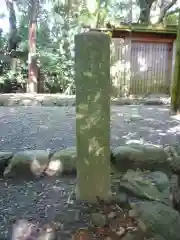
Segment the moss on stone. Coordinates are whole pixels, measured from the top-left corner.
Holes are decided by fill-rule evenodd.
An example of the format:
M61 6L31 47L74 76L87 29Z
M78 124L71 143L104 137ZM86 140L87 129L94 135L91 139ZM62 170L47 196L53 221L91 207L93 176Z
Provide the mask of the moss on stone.
M111 89L110 78L110 37L106 34L95 32L89 32L81 34L75 36L75 72L76 94L76 129L77 163L77 177L79 193L79 197L81 200L96 201L98 196L102 199L106 199L109 197L110 189L110 145L109 147L110 139L110 93Z

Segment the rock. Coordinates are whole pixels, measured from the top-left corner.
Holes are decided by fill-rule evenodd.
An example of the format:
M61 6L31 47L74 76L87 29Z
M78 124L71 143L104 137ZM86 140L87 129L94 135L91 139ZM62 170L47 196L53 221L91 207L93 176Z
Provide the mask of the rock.
M144 103L143 101L144 105L163 105L164 104L163 100L158 97L156 98L144 98Z
M128 197L127 193L119 191L114 197L114 201L118 202L116 203L124 204L128 203Z
M127 146L121 146L115 147L112 151L111 160L113 165L121 172L125 172L129 169L132 169L133 165L134 164L138 164L138 163L143 161L143 151L136 149L126 145Z
M9 177L17 177L36 176L40 176L44 171L48 164L49 160L49 155L50 155L49 151L41 150L30 150L28 151L21 151L16 153L11 160L4 172L4 176Z
M100 213L92 213L91 217L91 221L94 226L99 227L103 227L107 224L107 220L105 215Z
M128 215L133 218L138 217L137 212L135 210L131 209L128 211Z
M143 234L140 232L127 232L129 233L125 234L126 235L122 237L121 240L138 240L145 239L144 236L145 238L144 234Z
M131 143L130 146L136 149L143 151L144 156L146 159L146 165L148 162L150 166L153 165L153 168L155 163L161 165L165 163L163 162L167 162L167 155L164 150L162 146L155 145L149 144L145 144ZM147 169L150 170L160 170L158 169Z
M174 158L170 159L169 164L170 165L173 172L179 175L180 175L180 156L175 156Z
M74 147L69 148L63 149L58 151L53 154L47 167L45 171L45 174L49 175L47 176L52 176L56 175L56 176L64 174L72 174L76 172L76 148Z
M167 160L168 160L167 162L168 164L171 168L174 174L175 173L179 175L180 175L180 148L177 144L176 146L168 146L164 148L164 152L165 152L167 156Z
M121 238L119 239L124 240L147 240L147 234L143 232L140 228L136 227L138 228L135 227L134 229L129 231Z
M52 99L50 99L46 98L48 99L43 99L41 102L42 106L51 106L55 105L55 104Z
M136 149L140 149L144 152L144 156L148 159L145 160L149 161L153 161L153 160L157 162L163 162L167 160L167 156L165 152L164 151L163 147L155 145L149 144L144 144L146 145L140 144L132 144L130 145Z
M138 168L143 170L144 169L152 171L162 171L168 174L171 174L172 170L169 161L168 163L167 155L162 147L158 147L153 145L147 145L139 144L133 143L135 144L131 144L117 147L112 150L111 159L112 164L121 172L125 172L129 169L135 170Z
M148 233L153 234L151 233L161 236L166 240L179 240L180 232L180 216L178 212L170 207L164 204L158 202L152 201L143 201L145 202L138 203L133 205L133 208L136 210L140 220L145 224Z
M15 223L12 230L12 234L11 239L14 240L19 240L17 239L26 240L30 239L43 240L53 240L57 239L56 229L55 228L54 224L48 224L40 226L40 224L34 224L25 220L19 220L19 221Z
M114 98L116 99L112 99L111 101L113 104L114 105L118 105L116 106L121 105L130 105L134 103L133 100L134 99L124 98Z
M138 221L138 226L141 230L141 231L145 233L146 231L147 233L147 225L143 222L145 221L141 221L143 220L139 218Z
M173 206L176 210L180 211L180 192L179 183L179 179L177 175L173 174L170 180L171 192L172 196L172 200Z
M41 106L41 104L38 100L34 99L29 99L31 98L27 99L29 98L26 99L25 97L23 100L22 98L19 102L19 106Z
M169 158L172 158L178 156L177 153L176 148L173 146L166 146L164 149L164 150Z
M131 199L138 198L142 199L146 199L154 201L162 202L169 205L170 203L170 196L169 185L169 181L165 182L162 183L164 183L163 188L163 190L158 189L159 183L156 182L158 181L160 182L159 178L157 178L157 172L153 173L156 177L156 179L153 178L153 174L139 171L134 171L130 170L124 175L119 184L119 192L122 194L124 191L127 195L128 193L128 198L131 203ZM165 178L164 174L161 175ZM161 177L160 172L159 175Z
M0 176L2 176L6 167L7 167L13 155L11 152L0 152Z
M4 106L15 106L19 105L19 101L21 100L14 98L9 98L8 100L4 102Z
M147 174L147 177L155 184L159 191L163 191L169 188L170 186L170 184L169 179L165 173L158 171L154 171L156 172L151 172Z
M171 147L173 147L174 148L174 152L178 155L176 156L180 156L180 148L179 143L177 146L177 144Z
M56 99L55 104L57 106L68 106L68 99Z

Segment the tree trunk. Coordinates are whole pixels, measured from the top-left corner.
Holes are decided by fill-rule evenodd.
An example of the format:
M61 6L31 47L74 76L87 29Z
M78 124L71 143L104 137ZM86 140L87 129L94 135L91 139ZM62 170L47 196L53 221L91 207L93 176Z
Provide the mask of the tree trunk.
M8 45L8 52L11 53L12 51L16 51L19 40L18 34L17 32L17 28L16 24L17 24L15 11L14 6L14 2L9 0L6 0L6 4L9 14L9 24L10 30L9 28ZM12 58L11 61L11 70L15 72L16 70L16 58Z
M162 6L161 9L159 16L159 18L157 22L157 23L161 23L164 19L168 11L172 6L176 4L177 0L173 0L166 5L167 6Z
M140 12L139 23L150 23L150 8L145 8L147 9L141 9Z
M137 22L142 23L150 23L150 14L153 3L157 1L155 0L139 0L140 14L139 21ZM160 8L160 12L159 17L157 23L161 23L166 15L169 9L177 3L177 0L172 0L168 2L170 3L166 3L162 2Z
M139 0L140 14L139 21L137 22L142 23L150 23L150 13L152 5L154 1L155 0Z
M176 49L175 62L174 71L172 87L171 92L171 110L172 114L179 114L180 112L180 11L179 13L178 26L176 42Z
M36 52L36 32L37 16L37 12L38 0L30 0L29 7L29 45L28 64L28 77L27 88L27 92L32 93L37 93L38 89L38 82L37 84L38 78L37 57Z
M104 5L102 9L101 2L101 0L98 0L97 3L98 3L97 6L96 21L96 28L106 27L105 26L105 21L107 16L104 15L103 17L101 14L101 10L104 9L104 10L106 9L107 11L108 4L108 0L104 1Z
M65 0L64 11L64 31L62 35L62 37L64 41L63 48L65 52L64 53L65 60L67 63L71 62L71 57L70 40L70 27L71 11L72 1L70 0ZM68 81L72 78L71 67L69 64L65 66L67 67L66 71L66 76Z
M39 66L38 68L38 88L37 86L38 91L36 92L40 93L44 93L44 75Z

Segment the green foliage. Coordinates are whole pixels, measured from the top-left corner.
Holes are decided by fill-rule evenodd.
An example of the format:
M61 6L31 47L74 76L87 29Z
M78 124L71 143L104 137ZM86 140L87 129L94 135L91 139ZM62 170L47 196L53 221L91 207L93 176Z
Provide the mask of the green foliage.
M165 24L170 25L176 25L178 22L178 14L176 13L174 14L167 15L167 18L166 16L164 20Z
M59 92L63 87L64 91L74 80L74 35L82 31L82 26L87 25L93 27L106 27L106 22L117 23L129 21L129 15L132 2L123 0L94 0L94 10L90 10L87 0L77 0L73 1L69 0L38 0L38 12L37 27L36 46L40 69L44 77L47 91L52 92ZM16 50L20 52L22 56L18 55L15 69L12 69L11 59L7 54L8 44L8 40L11 33L5 34L0 30L0 51L5 53L4 56L0 56L0 83L7 80L10 81L16 78L18 82L26 82L28 70L28 39L29 19L28 8L31 0L14 0L13 2L15 7L17 31L16 35L20 40ZM172 15L168 15L165 20L166 20L167 24L176 22L176 14ZM0 19L5 17L5 13L0 13ZM137 15L138 11L133 10L133 15ZM151 0L154 2L158 0ZM139 1L135 4L138 5Z

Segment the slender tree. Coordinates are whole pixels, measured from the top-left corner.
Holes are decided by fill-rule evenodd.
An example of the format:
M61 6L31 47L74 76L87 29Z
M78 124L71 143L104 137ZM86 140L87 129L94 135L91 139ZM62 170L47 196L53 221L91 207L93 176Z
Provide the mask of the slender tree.
M6 4L9 14L9 27L8 44L8 53L11 54L13 50L15 52L18 46L19 40L20 42L20 37L18 36L17 23L15 11L14 5L14 1L10 0L6 0ZM16 69L16 58L11 58L11 70L15 71Z
M28 64L28 75L27 92L32 93L37 93L38 89L37 90L38 82L37 84L38 78L38 70L37 63L36 44L36 29L37 21L38 5L38 0L30 0L29 3L29 45Z

